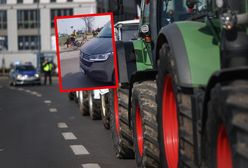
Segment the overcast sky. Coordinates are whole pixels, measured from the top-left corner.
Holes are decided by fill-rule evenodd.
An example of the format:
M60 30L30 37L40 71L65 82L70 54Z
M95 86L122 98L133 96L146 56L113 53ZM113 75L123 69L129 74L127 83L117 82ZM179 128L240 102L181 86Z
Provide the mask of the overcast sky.
M59 19L57 20L58 30L59 34L65 33L66 34L70 34L74 31L72 30L80 30L85 29L85 25L82 19L80 18L68 18L66 19ZM108 16L94 16L93 19L94 17L93 25L93 29L95 29L104 26L109 20L110 22L110 15L106 15ZM74 26L73 27L73 28L70 27Z

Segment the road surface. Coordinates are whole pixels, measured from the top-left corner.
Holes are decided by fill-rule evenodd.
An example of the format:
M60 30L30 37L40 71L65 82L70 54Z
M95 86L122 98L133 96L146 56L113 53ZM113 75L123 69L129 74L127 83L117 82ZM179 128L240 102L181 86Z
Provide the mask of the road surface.
M52 86L36 86L14 87L8 86L7 78L0 77L0 165L1 168L135 168L135 160L120 160L115 158L110 131L104 129L101 121L93 121L88 117L81 116L77 106L74 102L69 101L66 93L60 93L55 79Z

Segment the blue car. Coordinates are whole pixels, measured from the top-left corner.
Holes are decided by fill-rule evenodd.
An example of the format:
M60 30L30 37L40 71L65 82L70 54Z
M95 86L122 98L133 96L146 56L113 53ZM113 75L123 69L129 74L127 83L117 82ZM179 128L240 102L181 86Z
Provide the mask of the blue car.
M100 32L97 37L94 38L84 44L80 51L80 67L82 72L87 74L90 78L96 81L108 83L114 83L115 80L114 75L114 64L113 57L112 36L111 25L109 21Z
M10 85L14 85L14 86L18 85L31 84L36 84L40 85L41 83L40 76L39 74L33 65L27 65L23 64L25 65L15 65L14 68L12 68L9 74L9 81Z

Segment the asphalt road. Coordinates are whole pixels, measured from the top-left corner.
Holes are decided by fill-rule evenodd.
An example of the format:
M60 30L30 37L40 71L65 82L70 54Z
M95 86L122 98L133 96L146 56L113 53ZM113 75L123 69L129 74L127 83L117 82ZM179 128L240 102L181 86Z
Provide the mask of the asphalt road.
M85 74L84 74L80 71L79 62L79 50L73 50L75 51L62 52L60 55L61 68L62 84L62 88L65 90L73 89L78 88L101 87L99 86L109 86L109 84L98 82L92 80Z
M57 81L54 81L52 86L36 86L14 87L9 88L7 78L0 77L0 167L5 168L83 168L135 168L135 160L120 160L115 158L110 131L104 129L101 121L93 121L88 117L82 117L77 106L74 102L68 100L67 94L59 92Z

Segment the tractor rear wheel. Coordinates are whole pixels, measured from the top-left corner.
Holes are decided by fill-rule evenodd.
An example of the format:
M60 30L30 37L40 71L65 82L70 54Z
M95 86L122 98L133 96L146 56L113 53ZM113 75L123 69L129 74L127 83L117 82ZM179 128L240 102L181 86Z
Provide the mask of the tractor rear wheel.
M110 95L109 99L110 107L110 124L115 153L116 153L116 157L122 159L129 159L134 158L133 145L132 133L129 127L128 122L128 90L126 89L115 89L114 90L110 90Z
M211 96L210 100L208 104L208 117L205 129L206 136L205 148L207 160L206 163L208 167L217 168L246 168L248 164L248 143L247 139L248 135L248 81L241 80L237 80L229 83L223 84L216 84L214 88L211 91Z
M157 82L157 97L158 109L157 116L159 137L160 159L162 167L170 168L187 167L195 167L194 162L193 127L192 123L191 98L191 92L186 93L181 90L178 85L178 77L176 71L176 66L174 57L168 44L164 43L159 52L159 59Z
M78 99L79 103L79 109L82 115L84 116L89 115L89 108L88 95L88 91L79 91L79 99L78 97L79 101Z
M88 96L89 112L90 116L92 120L97 120L101 119L100 104L101 104L100 99L94 99L93 92L94 91L90 91L88 92Z
M109 104L109 93L108 93L101 95L101 105L100 109L101 111L101 115L104 127L107 129L110 129L110 119Z
M134 145L136 162L138 167L146 167L155 168L160 167L159 155L158 136L157 123L156 116L157 110L157 106L155 97L157 89L156 88L156 83L153 81L146 81L141 83L136 83L133 88L132 101L132 125L133 129Z

